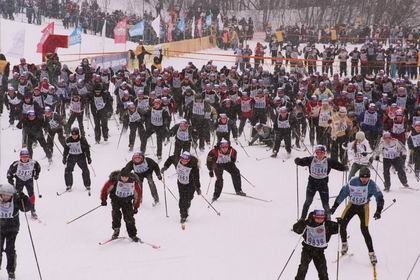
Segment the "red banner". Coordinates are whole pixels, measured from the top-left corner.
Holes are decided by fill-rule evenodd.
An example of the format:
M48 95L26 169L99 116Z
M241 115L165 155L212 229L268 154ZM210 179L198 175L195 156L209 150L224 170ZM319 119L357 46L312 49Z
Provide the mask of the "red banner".
M118 22L118 23L114 29L114 43L117 44L122 43L122 44L126 43L127 29L127 18L124 18L122 21Z
M41 30L42 36L39 43L37 45L37 53L42 53L42 51L43 45L49 34L54 34L54 26L55 28L54 22L50 22L42 31Z

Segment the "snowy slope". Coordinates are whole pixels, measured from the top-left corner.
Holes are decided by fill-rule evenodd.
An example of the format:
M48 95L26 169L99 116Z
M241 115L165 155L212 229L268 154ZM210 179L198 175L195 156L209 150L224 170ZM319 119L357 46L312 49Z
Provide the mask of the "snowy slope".
M296 219L296 169L292 158L282 162L286 152L282 149L277 159L255 160L271 154L262 147L248 147L249 159L239 146L234 145L238 152L238 166L244 176L258 187L253 188L243 180L243 190L248 194L272 200L271 204L234 196L224 195L213 205L222 213L220 217L210 210L202 198L196 196L192 202L188 224L185 232L180 229L177 202L168 194L169 219L165 217L165 213L162 183L155 179L162 204L156 208L151 207L152 199L147 185L145 183L143 205L135 218L140 237L145 241L161 245L160 251L124 239L99 247L98 242L108 239L112 233L110 206L101 208L72 224L66 225L67 221L99 205L99 192L111 171L123 167L132 156L128 151L128 135L124 135L117 151L117 144L119 133L115 121L110 121L110 140L108 144L94 145L93 130L85 119L88 142L92 144L92 156L96 177L91 174L93 188L91 198L84 190L80 171L76 166L74 174L74 191L57 198L56 192L64 190L64 170L59 153L55 148L51 170L47 172L47 162L40 147L35 149L34 158L40 162L43 169L40 176L39 185L43 198L37 200L37 208L41 223L29 220L44 279L79 280L97 279L106 280L127 278L153 280L170 279L178 280L275 279L300 237L289 230ZM417 242L420 231L416 215L420 210L420 192L401 190L397 177L393 175L391 192L385 194L386 206L394 197L398 201L378 222L371 219L370 228L378 258L378 280L404 280L420 249ZM366 248L360 231L358 218L354 218L348 228L350 252L355 253L353 257L344 259L340 265L340 280L373 279ZM21 213L21 231L16 242L18 257L17 276L19 280L37 280L37 270L24 217ZM8 128L1 130L1 159L0 172L4 183L7 169L11 162L17 159L22 137L20 130ZM330 279L335 279L336 268L333 262L337 248L337 237L333 237L326 252ZM299 245L281 279L293 279L298 267L301 246ZM330 178L330 195L337 195L342 184L342 173L332 170ZM304 201L307 178L307 170L299 167L299 200L301 208ZM204 195L210 179L204 164L208 149L203 153L199 153L201 164L201 184ZM163 63L180 69L190 60L198 66L206 61L176 58ZM166 173L167 184L177 196L175 171L172 166ZM101 38L93 38L89 50L100 51ZM225 192L233 192L232 180L225 174ZM28 61L37 56L29 54L33 48L27 40L26 45ZM317 279L315 268L311 265L307 279ZM7 113L1 117L1 128L7 128ZM317 194L311 209L320 208L321 204ZM155 158L150 140L147 151L148 156ZM414 272L411 279L420 279L420 266ZM4 258L0 279L6 279ZM292 156L305 156L304 152L293 150ZM418 184L410 173L408 182L412 185ZM211 198L214 183L213 179L207 198ZM169 145L164 147L164 160L168 154ZM371 202L371 218L376 206ZM209 54L223 50L209 50ZM241 137L240 141L246 146L246 141ZM128 236L123 228L121 235ZM113 49L110 43L106 50ZM136 147L140 148L137 138ZM249 137L249 128L245 131ZM342 212L343 206L336 212Z

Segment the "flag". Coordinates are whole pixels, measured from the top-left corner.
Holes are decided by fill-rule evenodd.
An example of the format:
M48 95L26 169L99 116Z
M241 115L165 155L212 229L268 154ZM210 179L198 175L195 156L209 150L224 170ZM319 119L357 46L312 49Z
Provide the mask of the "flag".
M6 54L7 56L20 57L24 57L24 56L25 36L26 32L25 28L19 29L21 30L16 31L11 39L12 42L9 51L8 50Z
M204 18L200 17L197 22L198 36L201 37L202 37L202 30L203 32L202 27L202 19Z
M195 15L192 19L192 23L191 30L192 38L196 37L195 36Z
M212 15L208 15L206 18L206 24L207 26L211 26L212 24Z
M106 35L106 23L107 23L105 19L103 26L101 34L102 38L105 39Z
M221 31L223 30L223 23L221 14L219 13L218 17L217 15L218 23L218 30Z
M54 22L50 22L42 31L41 30L42 36L39 43L37 45L37 53L42 53L42 46L49 34L54 34L54 26L55 28Z
M124 18L124 19L117 23L116 27L114 29L114 43L117 44L122 43L122 44L126 43L127 29L127 18Z
M129 30L129 34L131 37L138 36L143 36L144 32L144 21L142 20L135 25Z
M158 17L154 19L151 25L157 36L157 38L160 38L160 14Z
M179 21L178 22L178 29L182 32L186 31L185 30L185 19L184 17L180 17Z
M68 45L70 46L74 45L81 44L82 30L82 28L80 27L76 27L74 31L69 35L69 40Z
M170 19L168 23L167 38L168 41L171 42L172 42L172 32L174 28L173 26L174 26L172 22L172 19Z

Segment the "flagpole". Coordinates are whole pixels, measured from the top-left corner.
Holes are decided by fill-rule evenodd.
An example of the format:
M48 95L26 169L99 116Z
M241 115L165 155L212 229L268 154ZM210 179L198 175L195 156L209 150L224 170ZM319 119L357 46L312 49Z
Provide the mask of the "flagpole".
M81 58L81 52L82 40L79 45L79 61Z

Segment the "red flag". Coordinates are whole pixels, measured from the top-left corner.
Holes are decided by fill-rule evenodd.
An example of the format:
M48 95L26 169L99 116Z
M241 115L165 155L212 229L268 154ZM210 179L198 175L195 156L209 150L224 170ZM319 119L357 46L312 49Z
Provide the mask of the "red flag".
M126 43L127 27L127 22L128 18L127 17L122 20L123 21L118 22L115 28L114 29L114 42L115 44L122 43Z
M55 53L57 48L68 48L68 41L69 37L66 35L56 35L48 34L43 44L42 48L42 52L43 56L42 57L44 62L46 59L46 55L48 54Z
M50 22L42 31L41 30L42 36L39 43L37 45L37 53L42 53L42 48L45 41L49 34L54 34L54 26L55 28L54 22Z

